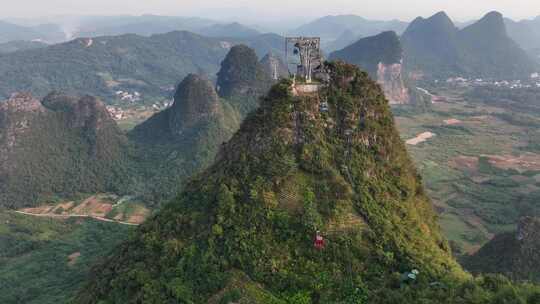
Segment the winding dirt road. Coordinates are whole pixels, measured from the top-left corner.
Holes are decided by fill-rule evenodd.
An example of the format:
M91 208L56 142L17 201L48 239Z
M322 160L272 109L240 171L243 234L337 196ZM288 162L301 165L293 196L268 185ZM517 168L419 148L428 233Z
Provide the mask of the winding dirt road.
M62 219L71 218L89 218L105 222L116 223L124 225L137 226L141 225L140 224L118 221L102 217L87 215L81 215L73 214L69 215L47 214L39 214L20 211L12 211L19 214L20 214L38 217L60 218Z

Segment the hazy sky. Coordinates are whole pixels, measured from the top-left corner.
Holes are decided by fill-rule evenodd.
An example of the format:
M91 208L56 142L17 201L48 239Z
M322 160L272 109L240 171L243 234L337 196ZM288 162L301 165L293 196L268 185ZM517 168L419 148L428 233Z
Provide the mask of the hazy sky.
M224 19L237 19L241 21L254 22L259 20L267 22L282 19L289 21L300 15L302 21L309 18L332 14L355 14L374 19L399 19L408 21L419 15L428 16L438 11L445 10L454 20L463 21L476 18L492 10L497 10L510 17L516 19L527 18L540 15L540 0L233 0L78 0L0 0L1 7L0 18L21 17L32 17L52 15L91 15L148 14L196 16Z

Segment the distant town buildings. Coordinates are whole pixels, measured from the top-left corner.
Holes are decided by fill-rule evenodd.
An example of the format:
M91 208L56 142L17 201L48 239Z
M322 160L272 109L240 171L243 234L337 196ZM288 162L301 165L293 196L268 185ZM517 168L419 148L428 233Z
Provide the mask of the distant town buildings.
M106 107L112 118L117 121L129 119L133 117L141 116L141 115L145 116L144 112L145 113L154 113L159 112L169 107L173 104L173 100L166 100L161 102L157 102L150 105L114 105L109 105Z
M513 89L532 88L540 88L540 73L532 73L529 80L488 80L480 78L470 79L462 77L457 77L449 78L445 81L448 84L464 87L493 86L503 88Z
M118 90L120 91L116 91L115 94L120 100L133 103L141 100L141 95L140 93L136 91L132 93L131 93L127 91Z

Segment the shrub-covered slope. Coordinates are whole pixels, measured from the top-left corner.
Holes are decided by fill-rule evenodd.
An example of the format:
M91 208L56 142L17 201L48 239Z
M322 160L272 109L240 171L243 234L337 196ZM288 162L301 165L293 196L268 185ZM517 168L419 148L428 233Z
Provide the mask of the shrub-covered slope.
M222 149L215 163L208 169L191 180L180 195L140 228L137 234L122 246L97 269L91 282L78 296L77 303L165 303L172 302L217 303L231 301L243 303L282 303L306 300L300 303L321 303L362 300L369 296L371 303L386 303L415 297L412 293L385 290L399 284L400 274L418 268L426 282L462 277L463 273L453 259L436 223L436 218L417 173L395 128L390 109L379 87L363 72L352 66L332 63L328 66L332 79L328 87L322 88L319 94L293 96L289 81L283 81L273 87L259 110L249 115L241 128ZM323 250L314 248L313 239L318 229L327 242ZM329 112L320 111L320 103L327 99Z
M41 102L26 94L19 94L0 104L0 205L6 207L18 207L31 205L53 196L68 196L78 193L91 193L107 191L120 192L125 191L130 179L127 169L127 139L118 128L101 101L93 97L72 98L61 94L54 93L49 95Z
M77 292L88 278L91 267L122 242L133 228L129 226L90 220L83 220L75 218L64 220L27 216L4 210L0 208L0 273L0 303L7 304L50 304L67 303Z

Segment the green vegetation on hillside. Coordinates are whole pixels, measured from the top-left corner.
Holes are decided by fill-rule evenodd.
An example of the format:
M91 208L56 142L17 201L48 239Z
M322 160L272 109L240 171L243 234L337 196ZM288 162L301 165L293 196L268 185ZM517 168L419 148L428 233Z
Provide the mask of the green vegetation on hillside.
M502 279L488 278L467 282L468 277L451 257L448 246L439 232L437 220L417 174L395 129L389 107L380 89L366 74L349 65L329 64L333 81L316 96L292 96L288 80L274 86L260 109L250 115L219 155L215 164L191 180L179 196L143 225L140 230L102 264L97 266L92 281L78 296L77 303L134 303L139 302L224 303L231 301L242 303L320 303L335 302L364 303L414 303L429 301L443 303L469 302L486 303L509 292L523 300L535 291L534 287L515 287ZM417 282L410 285L399 278L414 269L421 270ZM320 251L313 247L313 239L318 229L326 239L326 247ZM328 100L330 112L319 112L320 98ZM457 282L465 283L455 288Z
M88 94L99 97L108 102L115 99L115 91L141 92L143 99L152 99L156 97L170 96L170 91L179 80L191 73L214 75L219 69L220 64L232 45L243 43L253 47L261 57L269 51L280 51L283 47L279 36L266 34L248 38L210 38L187 32L172 32L146 37L130 34L119 36L111 36L92 38L82 38L44 48L6 54L0 54L0 74L4 76L0 86L0 99L8 98L12 93L23 91L31 93L37 97L42 97L54 90L59 90L69 94L80 95Z
M227 141L238 128L243 117L259 103L259 99L272 84L254 50L242 45L233 47L223 64L224 68L221 77L232 81L226 82L230 93L225 99L218 96L211 81L202 76L189 75L178 85L172 106L154 115L125 135L111 118L102 102L92 97L76 98L57 93L50 94L41 102L25 94L0 104L0 151L5 152L5 157L0 159L0 181L4 181L0 186L0 206L17 208L44 203L55 198L70 199L80 193L112 192L121 195L128 194L138 196L150 205L169 200L175 196L186 178L204 168L212 162L222 144Z
M220 99L209 81L198 76L190 75L178 86L175 96L175 101L172 107L156 114L130 132L129 136L135 146L136 156L135 164L140 170L144 182L137 191L149 202L156 203L163 201L167 201L175 196L186 179L211 163L214 159L222 143L227 141L239 127L241 116L226 100Z
M232 48L221 64L221 68L217 75L217 91L220 96L227 99L244 115L258 107L259 100L260 96L267 92L272 83L270 76L265 70L263 66L260 62L254 50L244 45L237 45Z
M120 194L127 192L133 181L128 164L130 152L126 136L121 132L107 112L103 103L97 99L88 96L80 98L69 97L61 94L54 93L49 95L41 102L28 95L18 95L7 101L0 103L0 184L0 205L4 207L17 208L34 205L58 197L68 197L81 193L114 192Z
M84 281L88 280L88 276L91 265L96 263L122 240L126 238L132 228L123 225L78 219L63 220L31 217L0 209L0 290L0 302L7 304L16 303L39 304L47 304L68 303Z

